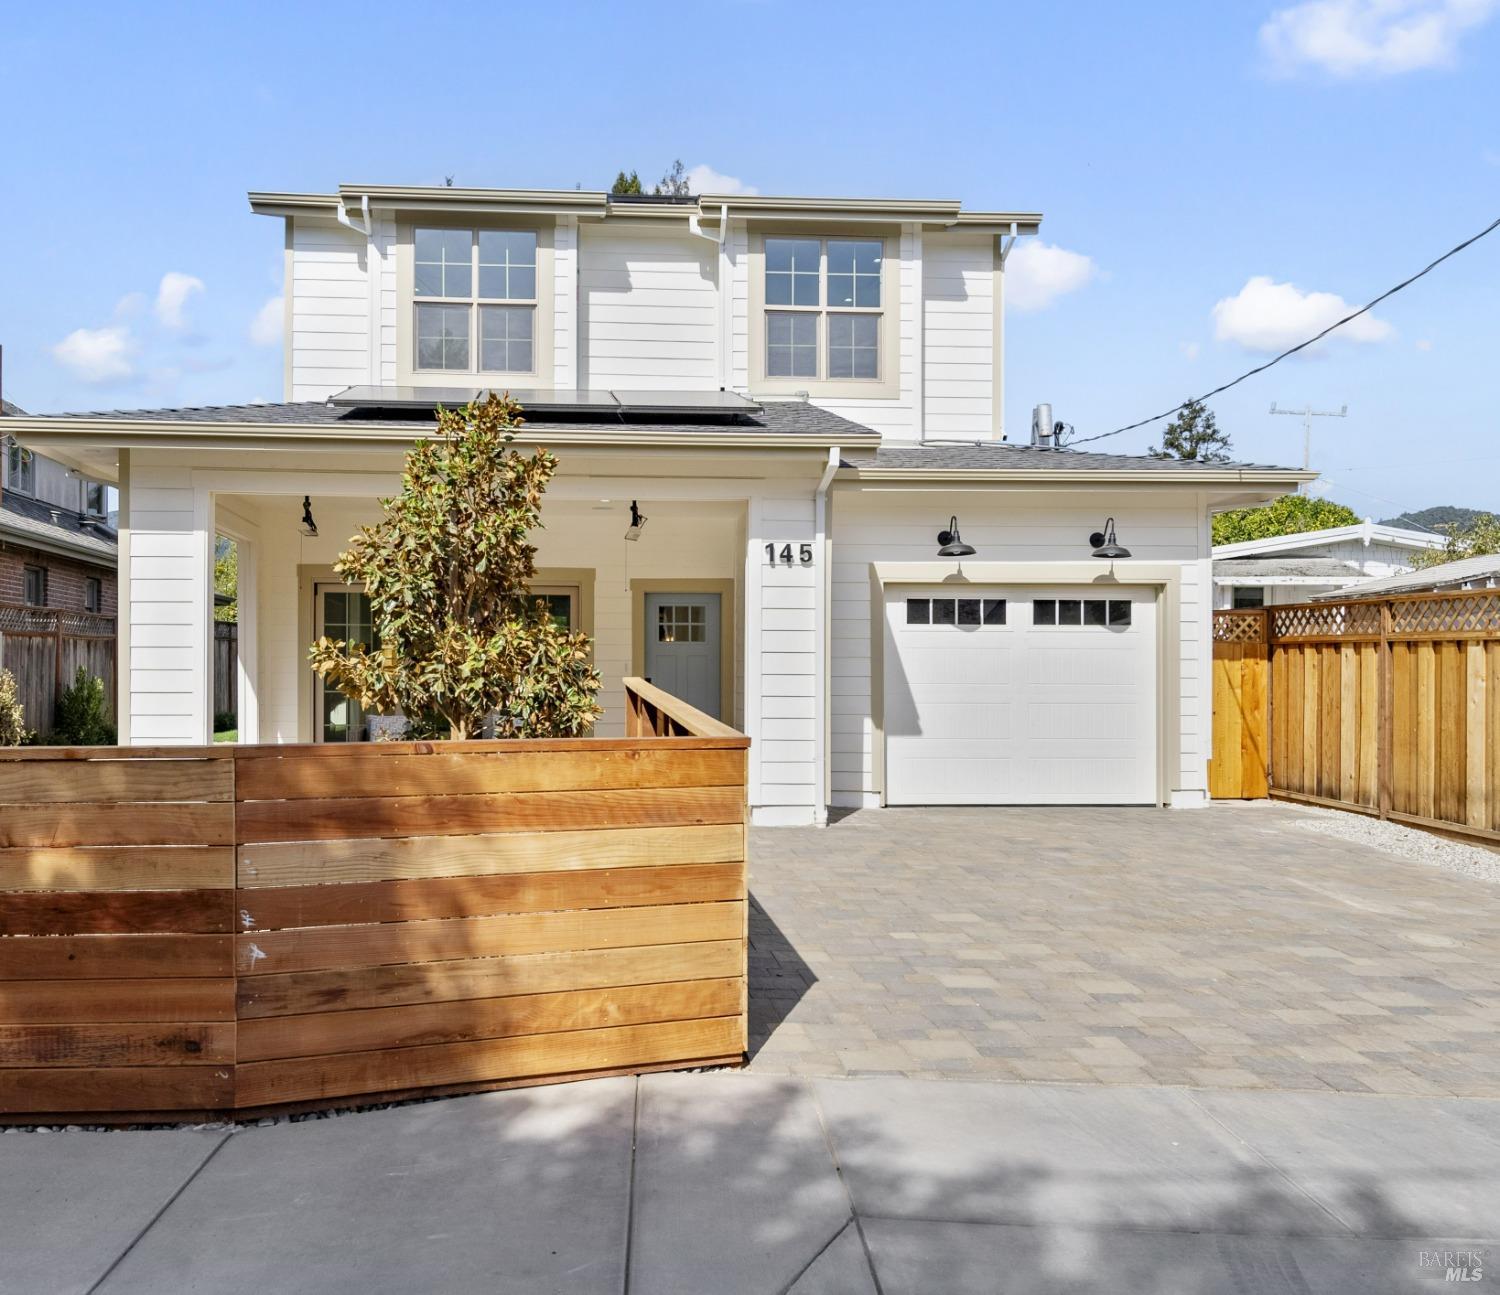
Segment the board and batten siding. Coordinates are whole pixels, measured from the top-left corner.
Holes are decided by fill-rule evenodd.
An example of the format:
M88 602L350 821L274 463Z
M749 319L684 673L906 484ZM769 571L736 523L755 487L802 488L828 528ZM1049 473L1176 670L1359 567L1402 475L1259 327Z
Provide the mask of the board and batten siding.
M290 398L295 401L322 399L347 387L370 382L372 313L370 283L367 271L369 240L332 222L299 218L292 221L289 263L291 302L291 333L288 349L291 368ZM394 331L392 327L391 358L394 362ZM394 265L393 256L383 259ZM394 305L394 283L390 295Z
M661 228L581 228L578 251L578 383L588 389L709 391L718 389L717 360L718 331L714 244L704 239Z
M1173 802L1196 803L1206 797L1206 767L1211 742L1208 564L1194 499L1177 504L1127 500L1117 494L1097 503L1081 494L1040 497L1030 491L948 497L940 492L859 491L834 489L833 552L830 634L830 797L835 807L879 804L873 698L884 682L872 673L872 616L878 629L884 609L872 605L871 563L933 562L937 533L954 511L961 516L964 539L977 548L980 560L1012 562L1080 561L1090 557L1086 538L1110 513L1135 559L1181 563L1177 620L1158 627L1179 674L1180 699L1167 698L1166 716L1176 715L1178 760L1167 772Z

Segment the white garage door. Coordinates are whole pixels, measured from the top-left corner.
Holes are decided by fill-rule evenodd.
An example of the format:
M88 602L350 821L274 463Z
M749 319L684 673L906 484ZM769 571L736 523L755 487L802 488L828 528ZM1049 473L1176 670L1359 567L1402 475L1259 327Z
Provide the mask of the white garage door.
M883 723L886 737L886 798L888 804L1143 804L1157 801L1155 595L1153 590L1088 586L904 587L887 592Z

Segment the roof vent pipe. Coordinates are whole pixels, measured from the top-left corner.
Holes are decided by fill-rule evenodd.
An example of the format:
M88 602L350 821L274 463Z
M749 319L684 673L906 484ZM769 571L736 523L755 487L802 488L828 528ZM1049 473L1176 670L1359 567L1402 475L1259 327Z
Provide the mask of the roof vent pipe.
M1040 448L1055 448L1053 415L1051 403L1042 403L1034 407L1031 428L1031 445Z

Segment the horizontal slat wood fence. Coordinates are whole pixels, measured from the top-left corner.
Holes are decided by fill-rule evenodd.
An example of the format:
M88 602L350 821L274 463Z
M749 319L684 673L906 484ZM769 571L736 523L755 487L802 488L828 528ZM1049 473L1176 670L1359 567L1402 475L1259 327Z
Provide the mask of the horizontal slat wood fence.
M746 1045L746 738L720 726L709 736L278 747L28 749L0 753L0 1119L119 1121L230 1113L741 1061ZM690 732L694 713L642 681L627 681L627 693Z
M1418 594L1396 599L1315 603L1215 614L1214 795L1229 795L1237 779L1243 791L1249 779L1229 773L1246 724L1254 724L1257 706L1268 737L1269 794L1339 807L1500 841L1500 591ZM1264 661L1269 680L1263 699L1243 688L1235 698L1221 693L1218 681L1245 660Z

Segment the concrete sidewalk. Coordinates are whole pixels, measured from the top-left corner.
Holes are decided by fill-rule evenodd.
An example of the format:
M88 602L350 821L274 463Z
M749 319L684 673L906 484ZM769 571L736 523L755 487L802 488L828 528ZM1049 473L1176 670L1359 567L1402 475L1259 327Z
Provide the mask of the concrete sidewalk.
M1465 1099L882 1079L811 1080L719 1073L618 1079L499 1093L243 1130L0 1133L0 1288L6 1295L347 1292L360 1295L502 1292L856 1295L960 1292L1428 1292L1465 1259L1433 1267L1433 1251L1489 1251L1500 1245L1500 1103Z

